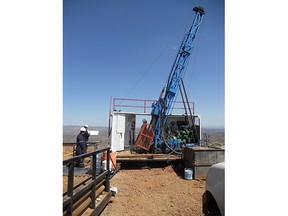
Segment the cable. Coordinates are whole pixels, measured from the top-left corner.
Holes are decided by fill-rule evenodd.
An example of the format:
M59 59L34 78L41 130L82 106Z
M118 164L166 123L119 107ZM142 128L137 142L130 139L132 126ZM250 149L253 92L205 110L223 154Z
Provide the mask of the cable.
M192 65L192 69L191 69L192 71L191 76L189 81L188 90L188 95L191 87L192 81L192 79L195 73L196 61L198 56L198 52L199 46L196 45L199 44L200 44L201 36L201 28L199 28L199 37L196 38L196 41L198 38L198 43L195 42L195 44L196 48L194 52L193 51L195 58L194 56L192 64L190 64L188 65ZM188 63L189 63L190 59L189 58Z
M171 152L175 153L176 154L180 154L178 155L182 154L182 149L181 151L177 151L171 148L164 139L162 136L162 139L168 149L172 151Z
M179 33L181 28L179 27L175 34L174 34L165 46L160 52L157 56L153 61L141 75L140 77L135 83L130 90L126 95L124 98L126 99L129 95L135 88L139 82L143 79L144 75L148 74L147 73L158 60L160 57L171 43L176 37ZM187 20L186 22L186 29L188 25L188 24ZM190 20L190 14L189 16L189 20ZM185 32L184 36L186 34ZM181 41L180 45L182 43ZM188 18L186 18L187 19L188 21Z

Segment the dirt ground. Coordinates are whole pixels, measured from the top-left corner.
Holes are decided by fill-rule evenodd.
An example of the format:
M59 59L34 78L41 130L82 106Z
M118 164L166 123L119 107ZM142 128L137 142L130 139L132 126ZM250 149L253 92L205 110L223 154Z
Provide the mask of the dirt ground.
M202 214L202 194L204 193L205 185L205 180L186 180L183 176L184 174L183 167L170 165L165 167L159 168L126 169L120 169L111 180L110 185L112 187L117 187L118 192L114 198L113 196L101 215L104 216L125 216L168 215L178 216L189 215L197 216ZM67 155L71 151L71 147L63 147L63 159L71 157ZM66 179L67 178L63 177L63 191L65 191Z
M202 197L205 187L205 181L187 180L177 174L171 165L164 168L158 168L134 170L121 170L111 179L111 186L117 187L118 191L115 197L113 197L104 210L101 215L106 216L119 216L125 215L129 216L160 215L202 215Z

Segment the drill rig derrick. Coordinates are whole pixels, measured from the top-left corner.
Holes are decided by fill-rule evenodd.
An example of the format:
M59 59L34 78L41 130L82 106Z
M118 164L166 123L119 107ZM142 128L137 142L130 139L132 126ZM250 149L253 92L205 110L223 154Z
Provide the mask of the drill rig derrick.
M145 136L145 130L144 133L139 135L135 143L137 147L145 146L146 151L149 145L150 151L155 153L161 151L166 154L167 148L171 151L177 147L173 143L167 144L165 128L167 128L167 118L171 112L171 108L174 102L176 94L180 89L181 94L183 101L184 106L185 106L183 93L181 87L184 89L185 95L186 93L185 88L183 84L184 70L187 65L191 52L193 48L195 39L198 33L201 22L205 13L203 6L193 7L193 11L196 13L191 27L185 36L182 42L169 75L168 79L161 92L158 100L152 104L152 109L151 113L152 117L150 123L147 127L147 131L151 133L151 129L154 133L154 137L149 142L151 143L140 143L144 140L142 136ZM193 132L193 116L190 122L192 123L191 132L195 134L195 129ZM186 113L187 116L187 110Z

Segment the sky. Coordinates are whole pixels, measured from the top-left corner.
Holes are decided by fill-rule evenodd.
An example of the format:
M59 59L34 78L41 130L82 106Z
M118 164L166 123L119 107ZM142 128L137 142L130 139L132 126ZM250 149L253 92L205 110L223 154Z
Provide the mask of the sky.
M225 56L224 49L224 0L202 1L180 0L147 0L143 1L127 0L120 1L114 0L100 1L86 0L88 1L64 0L63 5L63 125L81 125L86 124L96 126L108 126L108 116L110 108L110 98L129 98L157 100L164 85L167 80L177 52L184 36L192 24L195 14L192 10L194 6L203 6L206 12L197 37L185 72L184 81L189 100L195 102L195 113L201 115L202 127L224 127L225 107L224 87L225 75L224 60ZM180 95L176 100L181 100Z

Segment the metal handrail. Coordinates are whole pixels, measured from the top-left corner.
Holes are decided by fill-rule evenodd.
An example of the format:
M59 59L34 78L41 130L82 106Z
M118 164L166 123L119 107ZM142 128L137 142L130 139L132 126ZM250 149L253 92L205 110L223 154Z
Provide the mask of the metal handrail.
M75 162L77 160L83 159L87 157L95 155L99 153L101 153L105 151L109 151L109 156L110 154L110 147L102 149L87 153L76 156L75 157L64 160L63 161L63 166L67 165L72 162Z
M152 109L151 105L153 104L151 103L158 101L156 100L136 99L126 98L113 98L112 110L117 110L116 107L121 108L143 108L143 112L146 113L147 113L147 109ZM191 110L193 114L194 112L194 102L187 102L191 105ZM140 103L139 105L131 104L122 104L126 101L128 103L127 101L129 101L133 103ZM175 104L183 104L183 101L175 101ZM173 109L179 109L181 110L185 108L180 107L175 107ZM187 103L186 101L185 103Z
M63 195L63 214L66 210L66 215L72 215L73 209L73 204L89 193L90 195L91 201L88 206L92 209L95 209L95 211L100 211L96 207L95 203L96 199L95 193L96 191L96 187L101 181L105 179L105 191L108 192L110 191L110 174L109 170L110 170L109 163L106 164L106 171L102 172L100 175L96 176L96 155L106 151L107 153L107 161L110 161L110 147L102 149L93 151L94 152L87 153L70 158L63 161L63 166L68 166L68 187L67 191ZM87 184L81 189L74 193L74 170L76 161L86 158L92 156L91 164L92 162L91 171L91 176L88 180L92 179L91 183ZM104 208L101 205L100 208Z

